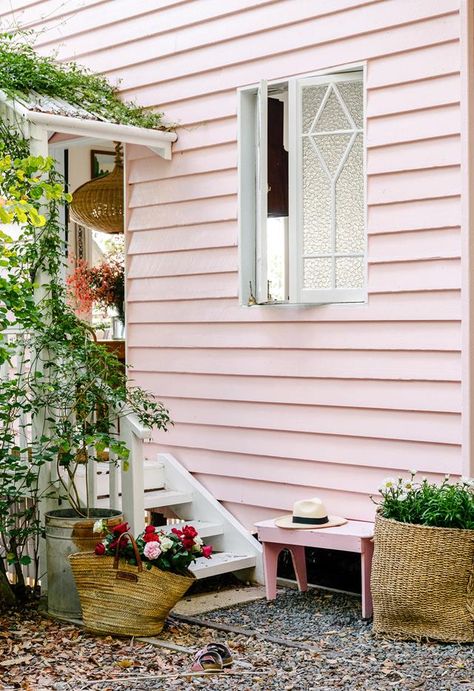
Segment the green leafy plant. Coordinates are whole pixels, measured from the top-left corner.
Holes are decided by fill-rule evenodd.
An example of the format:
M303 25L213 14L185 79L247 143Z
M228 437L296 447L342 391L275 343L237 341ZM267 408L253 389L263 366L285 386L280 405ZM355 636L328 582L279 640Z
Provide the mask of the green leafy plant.
M161 114L148 111L130 102L124 102L119 98L117 88L109 83L106 78L92 73L73 62L60 64L51 57L38 55L32 46L33 37L32 33L12 32L5 32L0 35L0 87L13 98L27 97L32 90L40 94L63 99L68 102L86 110L90 113L115 123L158 129L167 129L163 124Z
M468 529L474 529L474 480L467 478L462 478L455 482L450 482L448 475L440 484L430 483L425 477L420 481L416 481L416 472L412 471L409 478L386 478L379 489L382 499L378 505L378 510L381 516L401 522L422 525L438 527Z
M0 377L0 534L2 549L0 553L0 588L5 599L9 587L5 576L8 564L15 566L18 582L17 592L26 588L21 568L33 558L25 552L27 545L36 544L42 529L38 509L40 502L52 497L65 499L79 516L90 516L92 499L81 494L79 487L80 470L96 460L103 460L105 449L109 449L119 463L128 464L129 449L118 436L116 425L117 416L135 413L144 426L166 430L170 421L168 412L160 402L129 380L120 361L94 340L91 326L80 320L69 305L63 280L65 256L64 235L60 213L62 206L70 200L52 158L29 156L28 143L4 125L0 123L0 221L17 225L18 237L13 239L3 232L0 239L0 365L11 371L9 376ZM2 332L14 329L18 336L11 342L3 338ZM51 474L53 481L49 484L43 481Z

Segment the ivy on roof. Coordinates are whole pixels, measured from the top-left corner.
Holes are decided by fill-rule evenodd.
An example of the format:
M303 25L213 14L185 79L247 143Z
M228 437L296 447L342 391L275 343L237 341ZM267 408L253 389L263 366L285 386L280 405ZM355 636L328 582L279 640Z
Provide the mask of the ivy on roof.
M0 33L0 88L12 98L27 98L32 91L43 95L62 99L112 123L142 127L152 129L167 129L162 120L162 114L148 111L131 102L121 101L116 87L109 83L105 77L94 74L74 62L60 63L51 57L39 55L31 46L31 35L23 32Z

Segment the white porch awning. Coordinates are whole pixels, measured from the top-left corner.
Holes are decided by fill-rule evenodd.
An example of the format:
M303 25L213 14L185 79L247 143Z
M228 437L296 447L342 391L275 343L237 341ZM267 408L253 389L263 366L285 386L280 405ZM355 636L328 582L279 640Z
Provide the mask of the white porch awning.
M151 129L115 123L105 120L100 116L89 112L80 107L59 99L32 92L26 97L18 97L12 98L0 89L0 113L6 115L9 121L15 120L18 125L22 124L22 130L30 123L38 126L51 133L60 133L75 136L115 141L144 146L152 150L165 159L171 159L171 145L178 138L175 133L162 130Z

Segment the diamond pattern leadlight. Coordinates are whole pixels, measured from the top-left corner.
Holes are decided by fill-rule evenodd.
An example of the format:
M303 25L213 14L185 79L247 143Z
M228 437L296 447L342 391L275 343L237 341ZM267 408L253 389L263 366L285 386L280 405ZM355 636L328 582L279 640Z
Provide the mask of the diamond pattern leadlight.
M348 119L345 113L333 87L329 86L328 88L330 91L322 110L313 126L312 131L319 132L337 130L348 130L352 129L352 124Z
M365 267L364 252L365 246L363 148L362 122L363 116L363 82L348 80L327 85L302 87L302 120L303 130L302 153L303 181L303 228L304 288L321 290L334 288L349 289L363 288L365 281Z
M315 117L318 112L328 87L325 85L323 86L311 86L304 88L302 96L302 132L305 134L311 130Z
M363 125L363 86L362 81L350 81L346 82L338 83L337 87L338 91L350 113L357 127L362 129Z
M309 138L305 138L303 142L303 242L305 254L311 254L330 253L332 246L331 191L331 184L321 165L320 161Z
M347 149L351 138L351 134L329 134L311 138L313 145L317 148L323 159L332 178L336 173L337 169Z
M363 146L362 135L358 134L356 138L336 183L335 203L336 241L336 252L341 253L363 253L365 237L364 232L364 192L363 169Z

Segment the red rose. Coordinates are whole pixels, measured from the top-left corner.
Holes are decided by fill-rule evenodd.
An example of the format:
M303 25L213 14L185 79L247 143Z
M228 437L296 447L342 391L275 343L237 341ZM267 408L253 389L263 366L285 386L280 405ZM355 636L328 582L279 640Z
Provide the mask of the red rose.
M183 534L183 532L181 530L174 528L170 531L174 534L181 538Z
M159 537L156 533L152 532L146 532L143 536L144 543L145 542L155 542L153 541L160 542Z
M203 546L202 549L202 556L210 560L213 549L212 546Z
M145 528L145 533L154 533L155 531L155 527L151 525L147 525Z
M197 537L198 534L196 530L193 526L185 526L182 531L185 537L193 539L193 538Z
M115 552L118 543L120 543L119 550L119 551L123 551L125 548L128 542L128 536L124 535L126 536L119 536L115 539L109 544L109 548L110 550Z
M184 537L182 539L182 543L184 548L189 551L192 549L195 544L194 540L192 538Z
M101 542L96 545L95 550L94 550L96 555L104 555L106 550L105 545Z
M114 535L120 535L128 531L129 527L127 521L123 523L118 525L113 528L113 531Z

